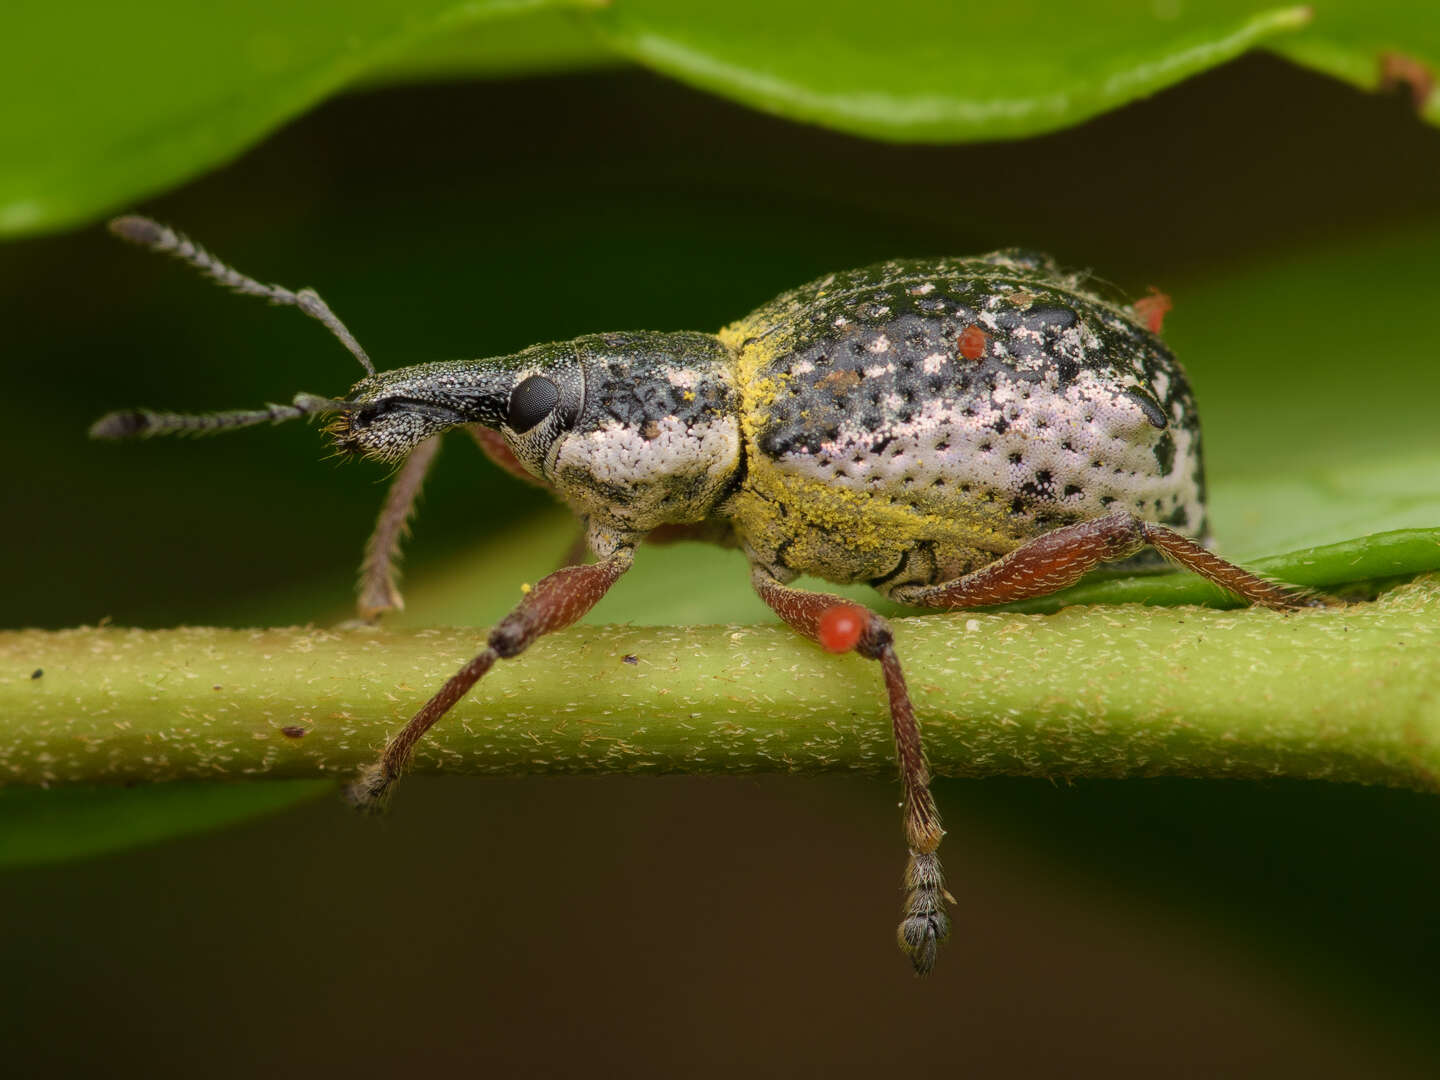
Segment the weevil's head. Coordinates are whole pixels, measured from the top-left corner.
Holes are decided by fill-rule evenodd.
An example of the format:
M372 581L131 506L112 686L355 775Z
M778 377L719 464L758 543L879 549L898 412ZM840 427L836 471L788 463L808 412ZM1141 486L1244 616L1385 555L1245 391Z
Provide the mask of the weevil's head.
M434 363L380 373L357 383L330 429L341 450L390 461L399 460L426 438L455 426L477 423L500 432L512 453L526 469L555 488L581 514L623 531L644 531L663 523L703 520L740 469L740 439L732 354L717 338L701 333L641 333L593 335L568 342L539 345L510 356L483 360Z

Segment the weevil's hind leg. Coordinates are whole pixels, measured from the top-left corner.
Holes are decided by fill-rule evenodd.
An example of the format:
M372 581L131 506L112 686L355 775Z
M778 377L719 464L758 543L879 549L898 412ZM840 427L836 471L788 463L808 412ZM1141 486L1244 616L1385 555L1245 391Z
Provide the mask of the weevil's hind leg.
M569 626L591 609L630 566L633 560L633 546L621 546L596 564L561 568L540 581L489 634L486 647L447 681L386 746L378 762L364 770L346 789L346 796L358 809L379 810L390 788L409 763L415 746L425 733L487 673L497 660L515 657L542 635Z
M366 545L358 582L357 610L361 619L372 623L385 613L403 609L404 601L397 584L398 570L402 540L409 535L408 525L425 479L439 449L441 436L436 435L420 443L408 456L392 482L374 529Z
M910 853L905 878L906 894L897 939L921 976L932 971L939 947L949 937L950 921L945 906L954 900L946 890L937 850L944 832L929 786L930 777L919 728L888 624L872 611L833 595L806 592L786 586L758 566L752 572L753 585L764 602L794 630L834 651L854 650L863 656L880 662L887 691L904 798L904 822ZM821 630L827 613L832 612L858 622L858 632L838 641Z
M1032 540L987 566L950 582L925 586L901 586L888 594L898 602L914 606L936 608L960 608L1000 604L1050 594L1073 584L1101 562L1125 559L1152 545L1169 559L1250 603L1286 611L1321 604L1327 601L1267 580L1215 555L1196 542L1168 528L1141 520L1128 513L1121 512L1055 529Z

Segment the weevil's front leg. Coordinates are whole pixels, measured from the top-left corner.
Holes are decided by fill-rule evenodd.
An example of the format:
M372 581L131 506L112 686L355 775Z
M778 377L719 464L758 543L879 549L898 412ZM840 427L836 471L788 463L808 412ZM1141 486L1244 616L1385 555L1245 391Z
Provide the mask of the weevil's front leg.
M918 725L888 624L872 611L833 595L806 592L785 586L758 566L752 573L753 586L764 601L792 628L834 652L851 651L880 662L887 690L904 797L904 821L911 854L905 876L906 896L897 940L921 976L931 972L939 946L949 937L950 921L944 905L954 900L945 889L941 865L936 851L943 835L939 814L929 788L929 774Z
M422 442L407 457L392 483L372 534L366 545L358 583L357 610L362 619L371 622L389 611L403 609L404 603L397 586L396 565L399 561L401 540L408 534L408 523L425 478L438 452L441 437L437 435Z
M1153 546L1174 562L1251 603L1282 610L1296 609L1325 602L1262 578L1213 554L1196 542L1168 528L1141 520L1128 513L1121 512L1055 529L1032 540L987 566L950 582L926 586L903 586L890 591L891 598L907 605L936 608L960 608L999 604L1050 594L1071 585L1102 562L1128 558L1147 546Z
M588 565L564 567L543 578L489 634L486 647L456 673L441 688L387 744L378 762L365 770L346 790L347 798L360 809L378 809L394 781L401 775L411 758L415 746L425 733L487 673L497 660L515 657L542 635L569 626L590 610L633 563L633 546L621 546L600 562Z

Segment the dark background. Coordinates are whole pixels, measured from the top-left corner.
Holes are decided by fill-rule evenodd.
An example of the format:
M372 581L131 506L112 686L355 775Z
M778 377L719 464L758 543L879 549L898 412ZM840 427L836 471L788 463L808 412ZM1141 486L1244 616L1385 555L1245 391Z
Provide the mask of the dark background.
M893 784L840 778L411 780L386 822L356 821L328 799L226 832L0 877L1 1030L7 1070L171 1076L471 1070L489 1064L670 1074L739 1062L786 1074L829 1063L895 1072L1105 1075L1429 1075L1440 992L1433 801L1407 793L1295 784L940 782L958 930L933 980L916 983L891 941L902 858ZM1129 292L1227 273L1278 252L1433 223L1440 214L1440 134L1415 122L1402 95L1368 97L1273 60L1250 58L1075 130L1021 143L931 149L874 144L769 120L645 75L621 73L366 92L326 105L225 169L140 209L184 228L253 276L321 290L382 367L511 349L602 328L714 328L811 276L889 256L1029 245L1093 268ZM92 231L0 247L0 336L6 356L6 573L0 624L58 627L100 620L147 626L324 617L343 610L359 549L383 492L377 471L327 460L303 424L200 442L98 447L82 437L89 420L122 404L205 410L342 391L358 376L353 359L300 316L232 297ZM432 480L410 562L417 574L546 505L456 445Z

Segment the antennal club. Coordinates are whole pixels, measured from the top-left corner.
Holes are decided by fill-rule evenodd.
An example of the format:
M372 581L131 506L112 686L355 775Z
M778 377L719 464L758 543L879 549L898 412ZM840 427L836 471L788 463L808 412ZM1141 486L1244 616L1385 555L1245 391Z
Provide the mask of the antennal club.
M293 292L281 286L263 284L231 268L182 233L142 216L127 215L112 220L108 226L112 234L131 243L187 262L205 276L221 286L237 293L264 298L274 305L295 307L325 325L358 361L369 375L376 375L376 370L365 351L343 323L313 289L306 288ZM245 426L239 423L224 426Z

